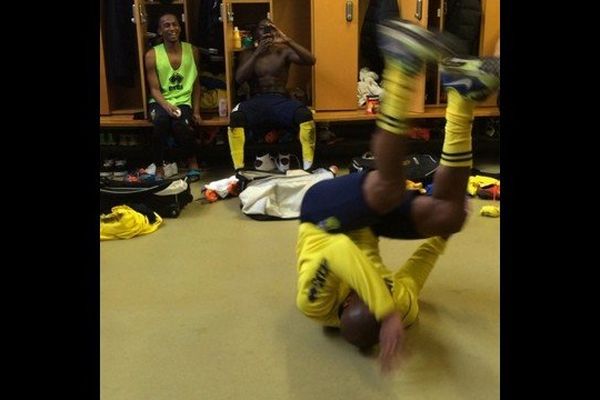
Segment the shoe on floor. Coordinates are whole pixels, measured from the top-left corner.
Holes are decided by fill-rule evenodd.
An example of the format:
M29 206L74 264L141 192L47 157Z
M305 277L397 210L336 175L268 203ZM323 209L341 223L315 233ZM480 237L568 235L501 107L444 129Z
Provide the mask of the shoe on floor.
M149 175L156 175L156 171L157 169L156 164L152 163L144 170L145 173Z
M200 170L195 168L191 168L186 174L186 176L189 180L191 182L195 182L199 180L201 175L201 171Z
M278 154L277 159L276 157L275 162L277 169L281 172L287 172L290 168L290 154Z
M268 153L267 153L262 156L258 157L257 155L254 165L255 169L261 171L271 171L277 168L270 154Z
M178 174L178 169L177 165L174 161L173 163L165 164L164 164L163 168L164 176L165 178L169 178L173 176Z

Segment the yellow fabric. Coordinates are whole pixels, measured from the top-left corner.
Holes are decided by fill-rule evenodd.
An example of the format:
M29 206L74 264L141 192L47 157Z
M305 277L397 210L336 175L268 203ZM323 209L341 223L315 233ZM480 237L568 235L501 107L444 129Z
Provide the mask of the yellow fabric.
M500 217L500 208L496 206L490 205L486 206L483 206L480 211L480 215L495 218Z
M201 96L200 105L201 109L213 109L218 108L219 99L228 97L226 91L221 89L208 89L202 88L201 92Z
M296 250L297 258L298 282L296 303L298 308L307 316L327 326L339 326L338 310L352 288L364 300L378 320L395 310L401 314L405 323L409 326L415 320L418 312L417 296L438 255L444 251L445 241L440 238L433 238L424 243L402 267L395 275L383 264L378 245L379 240L369 227L343 234L333 234L327 233L311 223L301 223L299 230ZM419 271L422 264L424 271Z
M414 182L410 180L407 179L406 182L406 190L413 190L418 191L422 194L426 194L427 193L426 189L423 188L423 186L422 182Z
M301 143L303 161L312 165L314 158L315 147L316 139L316 127L315 122L312 120L299 124L299 139Z
M472 152L471 133L473 117L473 111L475 106L474 102L461 96L455 89L448 89L448 102L446 110L446 115L445 136L440 164L451 167L472 167Z
M500 180L490 177L477 175L475 176L470 176L467 187L467 193L471 195L471 196L475 196L479 188L485 187L493 185L500 185Z
M244 155L245 133L244 128L239 127L235 128L228 127L228 138L231 154L232 160L234 165L234 169L244 168Z
M384 95L381 100L381 104L376 123L378 127L391 133L401 135L406 134L408 127L408 121L406 117L414 88L414 77L409 76L401 67L394 65L386 60L386 66L383 73L383 83Z
M154 213L156 220L152 225L146 216L124 205L112 207L110 214L102 214L100 217L100 240L123 239L129 239L136 236L151 233L157 230L163 221L159 214Z

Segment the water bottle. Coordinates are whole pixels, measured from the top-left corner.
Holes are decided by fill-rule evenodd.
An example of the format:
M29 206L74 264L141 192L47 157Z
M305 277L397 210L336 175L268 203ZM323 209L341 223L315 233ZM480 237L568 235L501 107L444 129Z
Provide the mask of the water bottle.
M241 40L241 36L238 27L234 27L233 37L234 41L234 49L241 49L242 47Z
M221 117L226 117L227 115L227 100L224 98L220 98L219 101L218 105L219 115Z

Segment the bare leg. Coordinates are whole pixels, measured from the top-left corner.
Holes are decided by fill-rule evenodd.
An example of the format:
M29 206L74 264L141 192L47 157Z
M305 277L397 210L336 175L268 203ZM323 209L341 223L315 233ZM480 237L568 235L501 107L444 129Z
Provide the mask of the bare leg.
M392 209L396 206L401 203L405 189L405 180L402 163L405 155L405 137L391 134L381 129L377 129L372 140L372 150L376 157L376 164L378 169L368 174L363 185L363 191L366 203L370 208L378 214L384 214Z
M472 150L471 135L475 101L482 100L497 88L499 83L498 72L498 60L487 59L466 61L458 59L452 59L442 62L443 82L448 91L448 103L446 114L445 136L440 165L434 176L434 190L431 197L418 197L412 205L411 216L417 232L425 236L444 235L455 233L461 230L466 218L465 201L465 194L472 165ZM472 81L471 85L463 85L468 80Z
M199 165L196 156L194 155L195 156L190 156L187 160L189 170L190 169L199 169Z
M369 173L365 179L362 189L366 203L376 214L385 214L401 203L405 190L405 178L403 170L403 162L405 157L406 135L408 128L408 121L406 117L409 103L413 93L415 71L409 71L400 64L386 57L386 67L383 75L384 79L383 84L385 94L377 121L377 127L372 137L371 144L371 149L375 157L376 171Z
M404 165L406 134L408 126L407 111L413 91L414 77L422 68L425 61L432 61L447 53L431 32L402 22L390 21L379 27L382 39L380 46L386 57L383 86L386 92L377 119L377 128L372 139L372 149L375 154L376 170L365 175L361 174L344 176L337 179L318 183L307 191L301 206L301 221L314 223L322 229L332 232L342 232L366 226L376 226L380 234L390 237L447 236L461 229L465 219L464 196L472 162L471 145L471 127L475 101L482 100L490 89L497 87L499 79L483 60L444 59L443 70L453 79L443 83L449 88L446 133L440 167L435 178L435 191L432 197L419 197L415 199L406 197Z
M467 214L465 210L465 193L470 173L470 168L456 168L440 166L434 178L434 193L431 197L423 196L419 196L414 200L411 211L411 218L414 222L417 232L426 237L437 235L448 235L460 231L466 219Z
M386 214L402 202L405 189L405 175L403 169L403 164L406 154L406 134L409 127L407 115L409 105L413 95L416 75L421 72L426 61L438 61L443 55L448 55L452 52L430 32L418 26L395 20L382 21L378 28L378 45L384 56L385 68L383 75L383 84L384 94L380 111L377 117L377 128L372 138L371 147L375 156L376 170L367 176L362 187L366 204L377 214Z

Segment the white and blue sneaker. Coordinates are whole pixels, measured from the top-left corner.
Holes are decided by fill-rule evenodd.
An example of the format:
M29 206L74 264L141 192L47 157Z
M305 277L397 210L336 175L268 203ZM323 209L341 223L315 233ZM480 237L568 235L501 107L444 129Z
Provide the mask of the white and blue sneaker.
M255 161L254 162L254 167L256 170L263 171L272 171L276 168L276 164L275 164L273 159L269 153L267 153L262 156L257 156Z
M455 52L448 46L448 40L444 40L442 35L431 32L417 24L396 19L388 19L377 25L377 33L378 47L388 60L399 63L404 70L412 74L416 74L420 72L424 64L428 62L437 62L444 58L455 56Z
M290 154L282 154L280 153L275 160L274 159L277 169L281 172L286 173L290 168Z
M442 80L442 84L446 90L453 88L464 97L476 101L482 101L496 91L500 83L500 60L495 57L473 58L471 59L454 57L445 59L440 63L440 68Z

